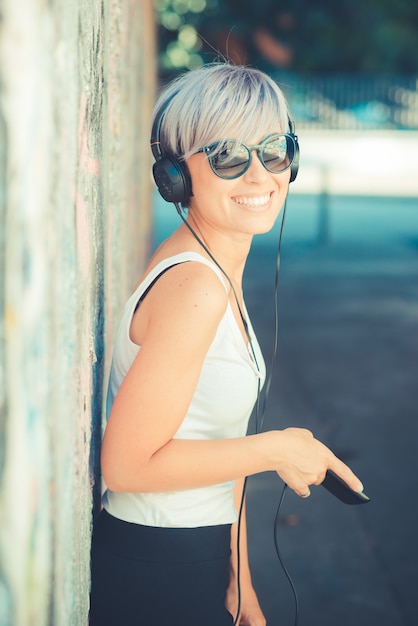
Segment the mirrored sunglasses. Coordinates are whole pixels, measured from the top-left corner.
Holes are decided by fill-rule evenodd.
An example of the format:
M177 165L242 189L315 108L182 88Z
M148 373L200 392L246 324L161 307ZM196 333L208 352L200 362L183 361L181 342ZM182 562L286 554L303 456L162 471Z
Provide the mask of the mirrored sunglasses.
M274 173L281 173L288 169L294 161L296 150L296 145L293 135L285 133L268 135L260 144L248 146L241 141L230 139L215 142L202 148L197 152L204 152L208 159L212 170L218 177L229 180L240 177L247 171L251 164L253 151L255 150L260 161L267 171Z

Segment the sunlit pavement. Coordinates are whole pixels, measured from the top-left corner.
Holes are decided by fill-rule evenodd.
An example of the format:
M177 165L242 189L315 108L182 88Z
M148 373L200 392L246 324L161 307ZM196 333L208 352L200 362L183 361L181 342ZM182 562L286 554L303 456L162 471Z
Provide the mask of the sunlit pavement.
M276 531L282 556L295 584L299 599L299 626L415 626L418 579L418 460L417 384L418 380L418 202L415 198L309 195L295 193L289 197L283 242L279 288L279 343L264 428L308 427L360 476L372 501L364 506L345 506L320 487L313 487L311 497L305 501L287 492ZM267 473L250 479L248 493L249 539L254 581L270 626L294 626L294 604L292 592L277 558L273 540L273 523L283 483L273 473ZM246 272L246 301L269 367L273 337L274 272L278 232L278 227L272 233L255 239ZM173 208L156 199L156 239L163 238L178 222Z
M277 533L281 553L298 592L300 608L299 626L412 626L417 623L415 601L418 578L418 463L417 459L418 311L418 202L412 199L328 198L328 227L325 227L318 198L293 195L288 202L279 285L279 345L264 428L308 427L361 477L372 502L359 507L342 504L320 487L313 487L311 497L304 501L288 491L282 508ZM273 523L282 485L273 473L250 479L249 489L250 546L256 584L270 626L292 626L294 622L293 595L276 556L273 541ZM277 233L256 239L247 270L247 303L269 363L273 338L273 294Z

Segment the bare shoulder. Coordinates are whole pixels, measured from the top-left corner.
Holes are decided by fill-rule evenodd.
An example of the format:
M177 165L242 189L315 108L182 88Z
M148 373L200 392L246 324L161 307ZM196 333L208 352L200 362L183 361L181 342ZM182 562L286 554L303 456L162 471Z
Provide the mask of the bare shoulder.
M131 337L136 343L143 345L147 339L156 339L156 335L168 339L167 335L171 337L175 335L181 336L192 331L196 340L198 335L209 336L213 335L227 307L228 301L228 293L225 285L215 271L208 266L198 261L186 261L172 267L160 277L149 292L136 313L131 326Z
M224 284L214 270L204 264L197 261L187 261L174 266L162 276L153 287L154 293L152 297L154 307L158 309L164 305L178 308L184 311L196 309L203 311L211 315L223 314L228 301L228 294Z

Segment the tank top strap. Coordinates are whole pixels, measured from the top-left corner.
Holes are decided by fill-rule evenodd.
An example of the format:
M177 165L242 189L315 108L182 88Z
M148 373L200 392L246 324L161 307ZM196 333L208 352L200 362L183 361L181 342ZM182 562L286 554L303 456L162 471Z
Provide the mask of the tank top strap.
M207 259L197 252L189 251L165 258L153 268L138 286L131 298L135 301L137 307L140 302L144 298L155 283L166 271L178 264L192 261L199 262L211 268L216 274L224 286L227 293L229 293L229 287L220 269L211 261Z

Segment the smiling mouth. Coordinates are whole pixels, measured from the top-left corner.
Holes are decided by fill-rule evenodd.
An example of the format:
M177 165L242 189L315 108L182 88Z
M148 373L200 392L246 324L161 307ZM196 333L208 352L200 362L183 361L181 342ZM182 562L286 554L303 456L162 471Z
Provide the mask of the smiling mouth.
M260 207L264 206L268 204L270 200L270 194L266 194L266 195L254 197L248 197L242 196L233 198L234 202L244 206L251 207Z

